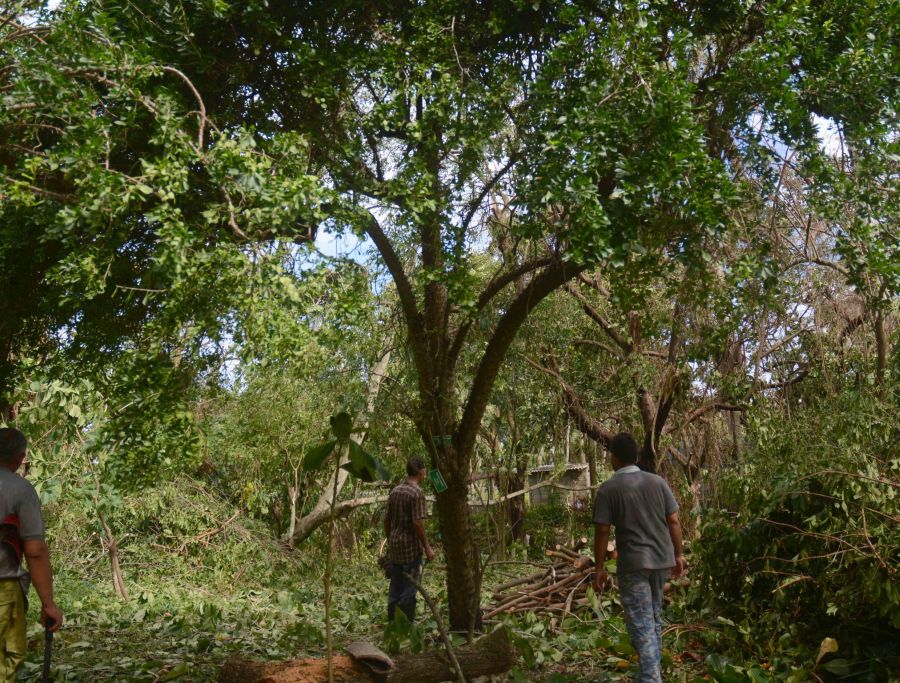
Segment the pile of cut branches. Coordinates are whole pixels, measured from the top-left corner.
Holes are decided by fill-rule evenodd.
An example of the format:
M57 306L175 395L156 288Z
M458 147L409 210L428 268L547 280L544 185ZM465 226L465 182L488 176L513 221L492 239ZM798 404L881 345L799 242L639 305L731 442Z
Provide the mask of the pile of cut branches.
M494 602L484 615L484 619L491 619L499 615L532 612L563 617L588 604L587 589L592 585L594 570L593 558L580 552L587 544L587 538L582 538L570 546L557 544L555 548L544 551L549 561L538 572L506 582L496 587L493 593ZM608 552L614 552L614 544L610 543Z

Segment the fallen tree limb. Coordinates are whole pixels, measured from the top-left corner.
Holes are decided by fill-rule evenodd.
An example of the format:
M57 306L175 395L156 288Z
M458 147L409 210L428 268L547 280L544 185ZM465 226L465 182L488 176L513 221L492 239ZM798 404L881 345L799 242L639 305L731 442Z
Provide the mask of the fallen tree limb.
M496 596L510 589L523 584L529 584L542 578L547 575L548 570L544 569L536 573L515 579L499 585L494 589L493 594Z
M404 655L393 658L394 666L387 674L376 674L350 656L339 656L334 658L335 682L342 683L439 683L456 679L443 651L431 650L423 653ZM220 670L219 683L320 683L326 670L326 659L308 658L283 662L257 662L238 659L229 660ZM469 645L458 648L455 652L462 674L469 680L479 677L506 673L515 663L515 655L506 626L499 628Z
M434 618L447 654L449 660L459 683L467 683L466 679L455 653L451 640L442 620L440 612L432 597L427 593L419 581L412 575L408 573L404 573L405 576L422 596L430 610Z
M297 520L293 535L286 534L282 541L292 543L295 548L305 540L317 529L329 520L333 492L342 490L349 476L346 470L338 468L325 487L322 494L313 509L306 515ZM368 417L374 411L375 403L390 362L392 349L389 344L383 351L369 373L366 412L360 412L353 421L356 426L368 429ZM367 434L366 430L352 434L351 439L361 445ZM336 512L341 503L335 503ZM348 514L351 508L342 513ZM341 463L346 462L346 455Z
M551 487L560 490L574 492L594 491L599 488L599 484L595 486L581 487L572 487L559 484L553 481L546 481L516 491L479 505L488 506L496 505L537 490L547 487Z
M550 487L565 491L576 492L594 491L600 486L588 487L571 487L551 482L542 482L533 486L525 488L484 503L478 502L469 503L477 507L490 507L504 503L515 498L546 487ZM328 520L328 509L321 513L314 511L297 521L297 530L293 536L295 544L304 541L316 528ZM345 517L358 507L380 504L387 501L386 495L370 496L340 501L335 504L335 512L336 518ZM426 496L427 501L434 502L434 496Z
M516 491L487 502L470 502L470 505L478 507L492 507L532 492L548 487L571 492L583 492L594 491L600 486L588 487L572 487L559 484L553 481L546 481ZM297 520L295 533L292 538L295 546L302 542L329 518L329 509L320 507L318 503L312 512ZM335 512L336 518L345 517L358 507L383 503L387 501L387 496L370 496L340 501L335 504ZM433 496L425 496L429 502L433 502ZM285 536L282 540L286 543L291 537ZM339 487L343 486L343 482L338 481ZM325 495L322 500L329 500Z

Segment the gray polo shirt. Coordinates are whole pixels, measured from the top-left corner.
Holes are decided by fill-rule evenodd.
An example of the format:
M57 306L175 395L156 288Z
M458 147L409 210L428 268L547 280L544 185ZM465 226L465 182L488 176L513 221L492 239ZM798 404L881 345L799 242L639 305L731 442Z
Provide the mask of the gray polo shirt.
M617 572L671 568L675 565L674 549L665 517L679 509L677 503L667 483L660 476L642 471L634 464L620 469L599 488L595 501L593 520L595 524L608 524L615 527L616 548L618 552Z
M0 467L0 523L10 515L17 515L19 522L19 537L23 540L44 540L44 526L39 497L31 483L22 477L5 468ZM21 579L27 576L25 569L17 560L13 550L5 543L0 543L0 579Z

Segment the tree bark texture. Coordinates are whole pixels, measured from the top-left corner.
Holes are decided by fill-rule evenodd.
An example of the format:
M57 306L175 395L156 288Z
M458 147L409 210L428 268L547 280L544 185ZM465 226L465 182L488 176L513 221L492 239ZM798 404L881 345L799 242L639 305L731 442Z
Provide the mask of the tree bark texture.
M97 514L105 533L108 547L108 551L111 567L114 590L119 597L125 601L129 601L129 594L123 578L119 556L117 542L104 516L98 509Z
M445 478L449 488L444 492L436 495L435 504L447 568L447 585L450 628L456 631L469 631L480 603L479 556L472 531L471 515L468 500L468 486L465 473L450 473Z

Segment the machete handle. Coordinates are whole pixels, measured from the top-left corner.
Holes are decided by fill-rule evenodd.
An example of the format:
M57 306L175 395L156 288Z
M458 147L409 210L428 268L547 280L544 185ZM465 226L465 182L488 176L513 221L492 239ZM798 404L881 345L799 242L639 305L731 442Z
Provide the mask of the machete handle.
M42 673L42 683L51 683L51 662L53 638L53 633L50 629L56 624L56 620L51 618L47 617L44 624L45 630L44 653L44 657Z

